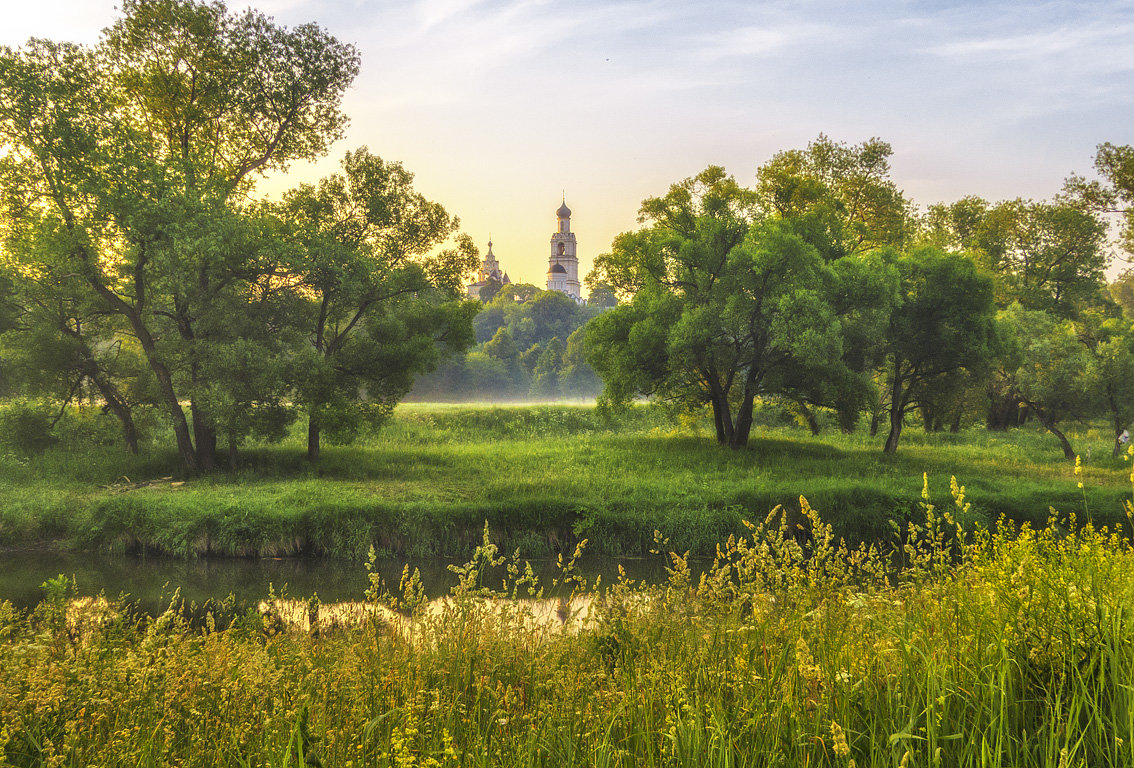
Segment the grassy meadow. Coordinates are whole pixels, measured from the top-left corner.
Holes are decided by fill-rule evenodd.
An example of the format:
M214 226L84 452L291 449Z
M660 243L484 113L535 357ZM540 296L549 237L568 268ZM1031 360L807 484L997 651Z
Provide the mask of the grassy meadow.
M0 466L0 548L49 543L88 550L157 552L188 557L209 554L248 556L311 554L362 559L371 546L391 555L466 557L486 521L501 547L534 557L570 550L585 537L591 552L617 556L645 554L657 529L679 550L710 556L718 542L743 530L741 520L761 517L778 504L797 511L801 494L850 542L895 542L894 527L917 515L924 472L934 501L947 498L951 475L967 487L972 506L967 523L992 524L1000 517L1042 525L1053 507L1064 521L1070 513L1103 524L1125 524L1122 501L1129 493L1129 465L1110 456L1106 433L1086 427L1070 436L1083 455L1083 490L1051 436L1034 429L927 434L909 426L897 456L885 456L864 429L848 435L828 427L816 438L774 407L763 408L749 449L735 452L715 446L708 423L674 421L658 408L640 406L616 423L606 423L588 405L504 406L403 404L379 432L352 446L327 447L317 467L305 462L299 428L283 443L242 448L234 470L189 479L177 476L175 455L151 445L134 458L113 444L114 434L103 425L101 433L75 414L72 435L33 458L7 454Z
M224 600L188 611L175 594L166 612L152 617L110 598L80 598L63 576L44 585L44 600L29 612L0 601L0 766L557 766L686 766L1078 768L1134 765L1134 553L1129 536L1132 484L1130 464L1107 455L1105 437L1085 431L1073 438L1093 455L1076 468L1039 432L923 434L911 429L898 457L885 457L865 434L811 436L768 408L749 451L720 450L700 424L675 424L654 408L637 408L618 425L604 424L588 406L498 407L413 405L401 407L386 428L359 446L328 449L319 467L305 465L299 439L242 451L235 471L182 480L171 473L175 458L152 452L125 461L116 449L65 440L38 457L5 461L2 517L5 544L52 541L83 548L154 549L181 555L313 552L353 556L373 546L412 555L463 552L451 593L430 601L409 566L396 586L371 573L370 587L353 602L323 605L316 596L272 596L249 610ZM581 552L650 553L668 566L660 584L618 577L588 584L576 566ZM561 549L558 574L540 581L522 557ZM715 555L694 566L684 551Z

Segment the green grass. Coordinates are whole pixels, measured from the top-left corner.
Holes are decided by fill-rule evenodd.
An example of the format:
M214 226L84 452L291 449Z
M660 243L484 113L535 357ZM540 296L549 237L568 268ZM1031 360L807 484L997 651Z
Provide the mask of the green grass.
M460 572L463 578L444 601L424 602L411 586L399 603L373 583L365 604L323 606L315 599L280 603L264 615L221 606L199 626L185 622L176 601L157 618L140 617L112 603L70 601L64 578L47 583L45 600L27 616L0 602L0 766L195 766L488 767L723 768L772 765L787 768L1117 768L1134 764L1134 557L1129 541L1088 526L1069 534L1023 529L967 537L955 529L945 509L960 510L951 498L945 508L923 506L900 573L880 554L836 546L830 530L809 510L797 526L772 515L728 542L702 580L692 580L684 558L668 552L669 579L654 586L620 580L580 600L568 564L554 582L537 586L514 577L496 592L478 586L486 569L506 564L486 539ZM580 610L568 626L556 615L537 620L539 602L522 599L529 588L546 588ZM352 615L355 621L322 621Z
M0 547L48 540L83 549L159 551L184 556L204 554L286 555L300 552L358 558L372 545L391 554L463 556L478 539L486 519L501 545L533 557L571 549L580 537L589 538L591 552L640 555L649 549L657 528L680 549L709 555L717 543L777 505L797 509L802 494L850 541L893 540L893 526L916 514L924 471L935 501L947 497L950 475L967 487L975 519L990 524L1002 515L1014 521L1045 522L1050 508L1111 525L1126 522L1120 502L1129 495L1129 466L1111 457L1105 435L1091 429L1070 436L1086 459L1083 492L1050 436L1030 428L997 434L974 428L958 434L925 434L910 425L896 456L882 456L879 438L827 429L819 438L783 421L776 409L766 409L746 451L716 447L706 423L678 427L655 408L638 407L616 425L604 423L591 407L566 405L509 407L403 404L382 431L355 446L327 446L317 468L305 462L299 428L280 445L253 445L240 453L236 470L180 479L174 454L152 445L133 458L114 446L69 439L28 460L7 456L0 469Z

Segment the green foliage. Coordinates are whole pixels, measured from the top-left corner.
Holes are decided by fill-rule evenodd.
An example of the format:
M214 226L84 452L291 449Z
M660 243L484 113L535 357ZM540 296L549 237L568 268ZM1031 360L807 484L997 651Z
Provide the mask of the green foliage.
M559 371L561 367L564 348L558 337L554 337L542 348L533 368L530 393L534 398L551 397L558 395L560 388L560 376Z
M1117 145L1107 142L1098 146L1095 159L1095 170L1101 178L1097 180L1089 180L1076 176L1069 177L1065 185L1065 193L1073 200L1096 212L1111 214L1116 213L1121 216L1122 226L1120 233L1122 246L1129 253L1134 253L1134 145Z
M1000 322L1007 326L1012 351L1003 364L1007 381L1022 403L1028 406L1044 426L1061 441L1066 459L1073 460L1077 454L1059 427L1060 422L1069 417L1082 419L1097 408L1097 397L1095 383L1090 374L1092 359L1087 347L1082 343L1074 323L1068 320L1060 321L1045 312L1027 310L1016 303L1000 313Z
M29 456L42 453L58 441L53 432L54 422L58 414L58 409L51 403L40 401L17 400L9 403L0 412L0 438L5 446L24 456Z
M648 395L686 409L708 403L712 407L718 442L739 448L748 442L756 396L781 395L803 402L840 407L850 422L869 396L866 368L879 355L877 344L844 345L844 331L856 342L877 335L895 298L896 280L893 268L882 259L865 260L845 249L836 254L816 233L810 202L772 204L768 178L755 192L743 189L720 168L714 167L671 187L666 196L644 200L640 217L649 227L616 237L612 251L596 260L596 273L632 300L592 321L587 339L587 358L604 379L603 405L616 410L635 396ZM842 209L830 188L816 180L813 191L828 214ZM797 181L768 166L781 189L797 188ZM757 208L761 200L775 211L762 217ZM792 159L779 155L772 165ZM845 224L856 231L861 222Z
M493 402L532 399L541 400L577 397L590 399L601 390L593 371L582 357L579 342L571 349L570 338L602 310L600 306L580 305L558 291L543 291L526 284L510 284L503 287L494 300L482 308L473 321L477 340L481 342L476 350L441 365L433 375L424 377L415 387L413 395L418 400L476 400ZM536 369L542 358L544 364L536 378ZM563 345L563 338L568 338L567 351ZM553 345L557 351L547 353ZM573 348L574 358L567 355Z
M896 451L906 413L917 403L933 398L942 386L948 386L964 371L980 374L987 371L998 354L1001 343L995 322L992 281L978 271L975 264L967 257L930 248L921 248L893 259L901 277L899 303L891 314L886 335L886 356L883 369L883 392L889 397L890 429L884 450L889 453Z
M58 326L71 331L81 350L106 350L99 334L135 338L171 424L186 469L212 468L219 434L235 446L271 413L276 433L285 403L279 377L281 346L287 342L278 282L289 260L275 222L245 198L257 174L320 156L346 124L338 102L358 69L357 53L312 24L284 30L258 11L230 14L223 4L183 0L129 1L94 49L39 40L0 55L0 134L9 150L0 169L6 191L6 247L19 273L52 299L48 304L76 303ZM70 352L71 359L91 358L95 369L81 373L92 382L107 366L91 354ZM124 414L130 407L128 398L101 386L101 394ZM187 401L192 416L192 435L182 403Z
M1105 414L1110 424L1114 438L1112 454L1117 457L1120 449L1120 435L1134 420L1134 325L1124 318L1109 318L1096 313L1085 313L1075 325L1076 335L1087 349L1089 364L1086 371L1092 385L1092 393L1097 400L1099 413Z
M982 268L996 277L997 302L1003 308L1018 300L1025 309L1048 311L1062 317L1074 317L1081 307L1098 305L1104 272L1110 260L1105 248L1105 225L1096 214L1074 201L1036 202L1017 199L992 205L979 198L967 197L951 205L931 206L924 221L922 239L936 247L970 253Z
M363 425L376 426L411 388L416 375L433 370L445 353L460 352L472 343L471 320L477 309L475 303L459 300L460 286L453 281L475 264L475 249L467 237L459 236L453 249L434 250L456 231L457 222L438 205L412 190L412 175L399 164L386 162L363 148L344 156L342 173L323 179L317 187L304 185L286 195L283 216L295 223L302 252L296 271L303 276L303 292L310 296L304 319L306 343L297 370L297 399L308 415L308 456L312 461L319 457L321 432L326 427L332 440L351 441Z
M761 209L771 217L794 221L798 232L828 261L889 246L900 246L905 244L908 215L902 194L889 177L890 145L874 137L856 146L848 146L821 135L805 149L780 152L758 170L755 192Z
M452 248L436 248L456 231L456 219L412 190L412 174L361 149L345 156L342 173L290 193L283 204L256 203L249 198L256 176L322 155L345 127L340 98L358 70L358 54L312 23L284 29L259 12L230 13L222 2L130 0L94 49L33 40L24 48L0 53L0 139L9 150L0 162L0 178L5 188L5 278L0 322L5 368L24 387L65 399L81 395L100 397L121 421L127 446L137 451L133 409L156 402L165 409L185 470L212 469L219 440L227 440L230 454L250 439L281 439L299 410L308 415L311 457L316 459L323 425L340 441L380 422L421 373L435 368L444 350L459 351L470 345L472 308L459 302L461 276L476 260L471 241L458 236ZM16 328L6 321L15 305Z

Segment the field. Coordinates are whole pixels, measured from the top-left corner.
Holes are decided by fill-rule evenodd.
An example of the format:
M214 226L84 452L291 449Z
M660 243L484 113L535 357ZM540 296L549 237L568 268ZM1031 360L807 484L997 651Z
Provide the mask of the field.
M896 543L895 528L918 514L924 472L935 504L947 500L951 476L967 487L972 509L964 522L992 524L1000 517L1043 525L1053 510L1064 524L1070 514L1102 524L1126 524L1121 501L1129 495L1129 465L1110 456L1106 433L1088 427L1070 435L1084 459L1081 479L1048 434L1030 428L997 433L975 427L958 433L927 434L909 426L897 456L886 456L864 430L847 435L829 427L815 438L773 407L763 408L748 451L717 448L706 423L678 423L656 408L638 406L617 423L605 423L590 406L497 406L401 405L384 429L353 446L327 447L317 468L304 461L299 430L283 443L242 448L235 469L195 478L178 477L174 455L151 444L136 458L90 437L114 435L74 416L73 436L29 459L8 454L0 469L0 548L49 543L86 550L158 552L187 557L209 554L248 556L310 554L362 559L371 546L392 555L466 557L487 522L501 548L534 557L570 550L584 537L590 552L615 556L645 554L657 529L679 550L710 556L717 544L780 504L797 515L801 494L850 542Z

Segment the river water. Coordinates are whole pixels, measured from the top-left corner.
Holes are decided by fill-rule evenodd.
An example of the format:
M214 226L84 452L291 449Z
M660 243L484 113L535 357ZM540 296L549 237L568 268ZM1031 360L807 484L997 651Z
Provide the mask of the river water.
M317 594L323 603L361 600L367 587L367 572L364 563L332 559L276 558L251 559L221 558L182 560L169 558L42 551L0 552L0 600L6 600L21 608L31 608L43 598L42 583L61 574L73 579L78 596L103 594L112 600L121 597L148 612L161 612L177 589L186 604L223 600L231 594L238 604L253 605L268 596L270 588L301 599ZM665 578L665 566L659 558L615 560L594 558L582 561L578 570L592 581L599 574L605 584L616 578L620 561L629 577L654 582ZM427 594L432 597L446 593L457 580L448 568L449 560L411 561L411 568L418 568ZM376 563L377 570L393 591L397 589L405 560L383 559ZM551 581L559 573L553 561L533 561L531 566L550 594ZM503 569L485 582L491 586L500 586Z

